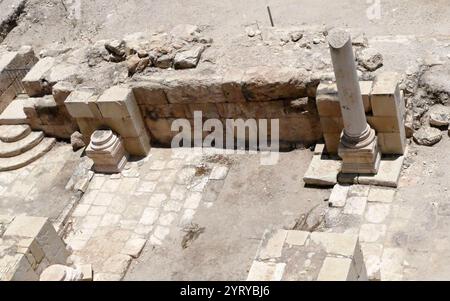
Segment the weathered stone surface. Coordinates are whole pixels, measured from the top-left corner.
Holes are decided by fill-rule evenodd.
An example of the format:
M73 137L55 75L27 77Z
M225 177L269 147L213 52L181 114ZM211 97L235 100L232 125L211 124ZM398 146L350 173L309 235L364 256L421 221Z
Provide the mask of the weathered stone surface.
M341 258L327 257L324 261L323 265L317 278L318 281L357 281L358 279L357 274L352 264L352 260L348 258Z
M336 184L333 189L330 196L329 201L330 206L338 208L343 207L345 206L347 197L349 190L350 186L343 186L339 184Z
M430 127L425 126L416 131L413 136L416 143L420 145L431 146L432 146L439 142L442 138L442 132L438 129Z
M202 45L197 45L186 51L180 52L177 53L174 58L174 68L177 69L182 69L195 68L197 65L200 59L201 55L205 49L206 48Z
M86 144L83 139L84 139L83 135L80 132L76 131L71 135L70 140L73 150L76 151L86 146Z
M387 157L382 159L380 163L380 167L378 173L372 176L366 175L358 175L357 180L358 184L391 187L396 188L398 185L398 183L402 169L403 164L405 157L403 156L397 156L395 157Z
M51 68L55 65L55 59L51 57L47 57L42 59L37 63L33 67L22 80L24 86L27 93L30 97L37 97L42 96L47 94L51 94L52 88L49 82L45 78L49 72Z
M17 156L31 149L41 142L45 135L41 132L31 132L21 140L7 143L0 141L0 158L4 158Z
M445 106L441 105L435 105L429 109L429 119L430 125L438 127L442 127L447 126L449 125L450 117L450 107Z
M383 57L381 53L377 50L373 48L365 48L358 52L357 53L357 59L360 66L369 71L374 71L383 66Z
M337 182L337 177L340 172L342 161L335 159L328 159L324 158L320 155L314 155L311 162L309 167L303 178L304 183L309 185L328 186L334 186Z
M385 234L386 234L387 226L383 224L364 224L363 226L362 224L359 234L359 238L361 242L372 243L384 238Z
M4 125L0 126L0 140L4 142L10 143L11 142L15 142L23 138L28 135L31 131L31 128L27 125Z
M286 265L285 263L275 263L267 262L253 261L253 263L248 274L247 281L281 281Z

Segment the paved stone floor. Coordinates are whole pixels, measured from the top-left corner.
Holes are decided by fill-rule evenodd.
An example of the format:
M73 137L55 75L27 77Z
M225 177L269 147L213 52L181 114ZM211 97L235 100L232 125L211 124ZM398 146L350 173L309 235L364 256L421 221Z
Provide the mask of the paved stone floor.
M226 161L221 162L220 157L213 157L203 162L203 154L189 150L181 150L173 152L169 149L161 149L153 148L149 156L142 160L128 163L124 171L119 175L107 175L97 174L93 177L88 190L73 213L69 232L66 238L67 245L75 252L71 258L75 263L89 263L93 265L96 280L122 279L132 259L138 257L145 244L160 246L173 229L189 227L199 205L211 206L215 199L214 195L207 198L202 195L208 182L221 181L226 177L229 168Z
M80 159L80 152L73 153L71 144L59 143L54 146L52 150L41 158L27 166L18 170L6 172L0 172L0 215L12 215L10 216L23 215L49 217L51 221L55 221L69 203L74 193L70 190L64 189Z

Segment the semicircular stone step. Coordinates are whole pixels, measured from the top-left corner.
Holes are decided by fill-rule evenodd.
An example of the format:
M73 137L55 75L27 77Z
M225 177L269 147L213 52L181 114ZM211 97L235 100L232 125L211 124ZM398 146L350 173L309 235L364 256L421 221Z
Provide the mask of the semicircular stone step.
M0 128L0 140L4 142L15 142L22 139L28 135L29 133L30 135L31 129L29 125L22 124L24 125L1 125Z
M51 138L44 138L38 145L31 149L26 152L14 157L6 158L0 158L0 172L4 171L8 171L18 169L27 165L33 162L38 159L51 150L57 139Z
M0 158L4 158L17 156L31 149L43 140L44 136L44 132L31 132L30 134L21 140L15 142L7 143L0 141Z

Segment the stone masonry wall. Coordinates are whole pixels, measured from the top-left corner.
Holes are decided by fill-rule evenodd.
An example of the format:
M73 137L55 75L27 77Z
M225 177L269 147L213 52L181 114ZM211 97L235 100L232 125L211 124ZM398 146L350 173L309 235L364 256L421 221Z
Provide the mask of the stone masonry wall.
M280 142L285 145L301 143L307 145L314 143L321 138L321 129L314 99L318 81L311 79L304 70L291 68L277 68L257 67L244 70L235 69L226 71L222 74L210 72L183 72L179 71L172 75L160 76L156 75L136 77L130 84L146 124L154 141L165 146L169 146L172 139L178 132L171 132L171 124L176 119L187 119L193 125L194 111L201 111L203 119L218 119L225 125L225 119L267 119L270 126L270 119L279 119L280 127ZM203 132L204 136L209 133Z

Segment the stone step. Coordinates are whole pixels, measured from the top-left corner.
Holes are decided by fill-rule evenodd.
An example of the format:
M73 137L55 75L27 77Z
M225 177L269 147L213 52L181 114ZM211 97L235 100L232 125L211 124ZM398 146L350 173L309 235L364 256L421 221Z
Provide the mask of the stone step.
M15 142L20 140L24 138L29 134L30 134L31 130L30 126L26 125L1 125L0 128L0 140L7 143Z
M0 171L8 171L18 169L27 165L40 158L46 153L51 150L57 139L51 138L44 138L38 145L24 153L21 154L15 157L7 158L0 158Z
M5 110L1 113L0 118L0 125L11 125L26 124L28 123L27 118L25 114L23 109L25 104L30 102L34 100L30 99L15 99L15 100L11 102Z
M0 141L0 158L7 158L17 156L31 149L37 145L43 140L44 136L44 132L38 131L40 132L32 132L28 135L22 139L18 141L9 143Z

